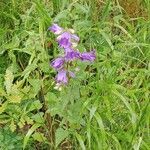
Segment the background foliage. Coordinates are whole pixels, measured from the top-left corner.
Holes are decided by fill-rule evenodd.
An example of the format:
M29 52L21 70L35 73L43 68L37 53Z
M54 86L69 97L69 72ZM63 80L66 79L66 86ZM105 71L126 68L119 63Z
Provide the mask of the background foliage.
M147 150L150 148L149 137L149 113L150 67L150 28L149 30L150 22L149 17L150 11L150 0L104 0L106 1L92 0L34 0L30 1L16 0L0 0L0 87L0 149L4 150L37 149L41 150L54 149L78 149L105 150L109 149L120 150L132 149L137 150ZM61 92L54 89L55 85L54 80L55 73L48 63L58 54L58 47L53 36L47 29L54 21L63 27L72 28L81 37L79 50L96 48L97 58L94 64L80 64L80 70L77 74L75 80L71 80L68 86L64 87Z

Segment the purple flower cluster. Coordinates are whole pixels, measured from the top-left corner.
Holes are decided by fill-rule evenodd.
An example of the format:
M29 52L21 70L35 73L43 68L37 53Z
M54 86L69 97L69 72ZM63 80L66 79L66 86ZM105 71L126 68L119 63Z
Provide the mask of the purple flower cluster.
M57 83L61 85L63 84L67 84L70 77L74 78L75 76L76 75L72 72L68 70L68 65L72 64L70 63L78 59L82 61L90 61L90 62L94 61L96 57L95 52L95 50L93 50L89 52L83 52L81 53L77 50L75 48L77 45L80 39L75 33L74 35L74 30L70 29L71 30L66 30L56 24L54 24L47 30L50 30L52 32L56 35L58 35L56 39L60 47L64 49L64 55L53 60L51 64L51 65L58 73L56 77L56 79Z

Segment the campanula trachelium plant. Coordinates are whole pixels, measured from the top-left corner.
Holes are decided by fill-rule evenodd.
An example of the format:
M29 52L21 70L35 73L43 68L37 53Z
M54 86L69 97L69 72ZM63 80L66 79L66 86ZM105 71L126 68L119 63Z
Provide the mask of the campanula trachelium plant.
M80 40L80 38L75 34L73 29L69 30L66 30L56 24L54 24L48 29L52 32L56 35L57 35L56 41L57 41L60 48L63 48L64 52L63 55L55 59L51 62L51 66L57 71L56 80L57 84L62 85L67 84L69 80L70 77L74 78L75 77L75 73L69 70L69 67L74 61L79 60L84 61L88 61L92 62L96 59L95 50L91 50L90 52L82 52L82 53L77 49L76 48Z

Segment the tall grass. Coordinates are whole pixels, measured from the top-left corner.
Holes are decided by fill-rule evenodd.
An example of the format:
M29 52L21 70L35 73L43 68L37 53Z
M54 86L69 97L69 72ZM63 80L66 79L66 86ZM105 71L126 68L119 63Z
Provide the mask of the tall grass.
M29 82L34 88L29 94L35 93L35 99L39 99L43 105L46 100L46 108L39 108L37 115L46 119L41 123L45 124L41 128L34 126L26 125L20 129L16 129L13 134L20 135L22 145L26 145L26 149L54 149L77 149L106 150L110 149L115 150L125 150L129 149L140 150L147 150L150 148L149 137L149 119L150 79L150 29L149 31L150 23L148 12L150 11L150 4L149 0L139 1L139 3L134 3L137 13L132 16L133 7L128 6L128 1L115 1L109 0L105 1L93 0L68 0L21 1L18 0L6 2L1 0L0 27L0 59L0 72L2 79L0 78L1 87L3 88L5 70L11 66L16 80L20 81L22 79ZM75 80L71 80L70 84L60 92L54 90L54 73L49 65L49 61L57 54L57 46L52 35L46 29L54 22L64 27L73 28L81 38L80 45L80 50L96 48L97 59L94 63L87 66L80 64L80 70ZM4 144L4 139L0 136L0 148L3 149L15 144L12 142L5 141L7 145ZM1 123L5 118L6 112L0 114L0 126L6 126L8 131L11 126L9 123ZM31 136L36 131L40 132L48 139L43 138L39 143L37 135ZM42 93L36 93L38 90L37 84L41 84L39 80L42 80ZM23 103L14 105L25 110L28 105ZM21 110L14 112L8 108L8 111L15 116L18 112L22 113ZM36 122L37 116L32 117L30 113L29 118ZM4 102L1 96L0 105ZM33 99L28 99L30 105ZM33 80L36 75L37 83ZM15 146L11 149L21 148ZM20 126L16 123L17 128ZM12 139L10 131L10 138ZM5 60L6 56L8 60Z

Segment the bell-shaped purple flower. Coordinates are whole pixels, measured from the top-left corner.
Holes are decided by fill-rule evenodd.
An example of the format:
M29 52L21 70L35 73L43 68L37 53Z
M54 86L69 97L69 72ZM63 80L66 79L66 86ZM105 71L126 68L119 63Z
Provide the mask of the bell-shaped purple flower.
M74 30L72 29L65 30L56 24L53 24L50 28L49 26L49 30L55 34L58 35L57 40L58 43L60 47L64 49L64 53L63 56L59 57L52 61L51 66L58 72L56 76L56 87L53 88L60 90L61 90L62 85L67 85L68 82L70 78L74 78L75 77L75 73L69 70L74 68L70 68L73 67L73 61L79 59L83 61L89 61L91 62L95 60L96 58L95 50L93 50L89 52L85 52L81 53L77 50L75 50L76 45L77 46L80 39L75 33L74 35ZM77 68L76 67L75 72L78 72L79 70L79 68Z
M65 32L63 33L59 36L57 38L58 44L59 42L60 47L64 48L68 48L72 46L72 42L75 43L79 41L79 37L77 35L73 34L72 34L69 32Z
M59 70L57 75L56 78L57 83L66 84L68 83L67 71L63 69L61 70Z
M58 42L60 46L60 47L65 48L71 47L71 41L70 43L69 39L65 38L61 38Z
M95 50L89 52L85 52L81 53L80 58L82 61L94 61L96 59Z
M57 40L59 40L63 38L70 39L71 38L71 34L68 32L64 32L59 36L58 35Z
M56 58L56 59L52 61L51 66L57 70L58 69L62 68L63 65L65 60L64 59L63 57L58 57L60 58Z
M59 36L57 38L58 44L59 42L60 47L65 48L67 48L71 46L70 35L70 33L69 32L65 32L63 33Z
M57 35L58 34L62 33L63 29L64 28L62 28L56 24L53 24L52 26L47 29L49 30L55 34Z
M70 61L80 58L80 52L71 48L67 48L66 50L65 48L65 59L66 61Z

